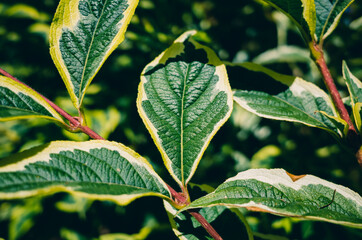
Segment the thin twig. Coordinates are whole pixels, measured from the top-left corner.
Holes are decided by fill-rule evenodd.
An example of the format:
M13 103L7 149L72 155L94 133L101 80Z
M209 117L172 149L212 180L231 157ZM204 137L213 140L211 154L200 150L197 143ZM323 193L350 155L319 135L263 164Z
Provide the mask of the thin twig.
M82 126L78 119L74 117L73 117L61 108L44 96L36 91L32 88L18 79L7 72L1 68L0 69L0 73L9 78L10 78L15 81L38 93L50 106L62 116L66 119L68 120L72 127L74 127L80 130L91 138L101 140L106 140L87 126Z
M197 210L191 209L186 211L194 217L209 234L212 237L216 240L223 240L222 238L211 225ZM179 205L185 205L185 206L190 204L187 197L182 193L179 193L171 187L172 186L167 185L176 204Z
M344 104L336 86L325 60L324 56L323 51L320 46L315 43L311 48L312 54L319 69L323 77L326 86L332 98L334 104L342 119L346 121L348 125L347 140L352 147L357 148L361 145L359 141L358 133L354 125Z
M187 210L187 212L193 216L203 227L209 234L212 237L216 240L223 240L222 238L210 224L201 214L196 211L197 210L191 209L193 210Z

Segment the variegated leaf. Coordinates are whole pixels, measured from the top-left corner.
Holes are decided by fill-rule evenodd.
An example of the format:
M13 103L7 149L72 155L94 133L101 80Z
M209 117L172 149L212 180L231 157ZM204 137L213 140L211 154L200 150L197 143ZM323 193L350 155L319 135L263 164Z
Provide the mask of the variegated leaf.
M315 32L316 18L316 13L315 4L313 0L263 0L277 9L286 14L299 29L305 39L309 42L313 37Z
M332 0L334 1L326 0L263 0L273 6L277 9L285 13L297 26L300 30L304 38L308 42L314 39L317 43L323 41L336 27L343 13L347 8L355 0Z
M272 119L289 121L302 123L313 127L317 127L328 131L337 137L343 137L345 132L346 124L344 120L340 118L333 105L332 101L326 93L315 85L306 81L301 78L279 74L259 65L251 63L245 63L236 65L245 68L258 74L252 81L254 81L253 86L249 85L249 90L236 90L234 93L234 101L247 110L256 114L259 116ZM264 88L264 84L271 80L275 80L275 86L279 85L283 87L279 91L278 87L266 89ZM258 90L262 88L264 90Z
M26 86L14 80L4 76L0 76L0 121L6 121L19 119L34 118L44 118L61 124L65 124L61 116L46 102L42 96L33 90Z
M317 17L315 34L317 42L323 41L326 37L332 33L332 32L337 26L342 15L347 8L352 4L354 0L332 0L334 1L326 0L314 0L315 4L316 11Z
M325 221L357 228L362 228L362 199L360 195L350 189L340 185L335 184L311 175L304 175L296 176L289 173L282 169L251 169L240 173L224 182L213 192L194 201L181 211L194 208L200 208L218 206L225 206L233 208L239 207L243 207L253 211L266 212L282 216L290 216L304 219Z
M351 102L354 119L358 129L361 131L361 121L362 101L362 82L353 75L350 71L345 61L343 61L343 75L347 85L350 95Z
M58 6L50 31L50 52L53 60L67 88L73 103L76 108L80 108L87 88L98 71L107 58L123 40L126 29L134 13L139 0L61 0Z
M232 108L232 95L225 67L212 50L196 42L192 37L196 32L190 31L180 36L171 46L153 61L146 66L141 76L141 80L137 102L139 112L144 122L162 155L165 164L174 179L181 185L186 185L193 175L202 156L212 137L230 116Z
M118 143L98 140L83 142L58 141L23 152L0 161L0 199L14 199L28 197L38 195L47 195L59 192L67 192L77 196L98 200L109 200L121 205L125 205L137 198L144 196L157 196L169 200L170 194L166 184L162 180L155 172L152 167L147 161L132 150Z

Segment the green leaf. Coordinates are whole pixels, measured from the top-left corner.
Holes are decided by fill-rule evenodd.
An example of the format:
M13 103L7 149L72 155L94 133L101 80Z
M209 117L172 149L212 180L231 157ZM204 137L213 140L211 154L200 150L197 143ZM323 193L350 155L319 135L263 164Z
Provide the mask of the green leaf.
M152 167L147 161L132 150L118 143L98 140L83 142L59 141L55 142L23 152L0 161L0 199L15 199L38 195L47 195L59 192L67 192L76 196L97 200L109 200L121 205L126 205L135 199L144 196L157 196L168 200L170 196L167 186L162 180L154 171Z
M334 1L326 0L315 0L315 5L317 17L316 25L316 29L315 33L317 42L323 41L337 26L342 15L345 10L351 5L354 0L332 0Z
M153 61L146 66L141 76L141 80L137 102L139 112L147 128L161 153L165 164L174 179L181 185L186 185L193 175L202 156L212 137L230 116L232 108L232 95L225 67L212 50L196 42L191 37L197 31L189 31L180 36L171 46Z
M361 130L361 125L362 95L362 82L353 75L350 71L345 61L343 61L343 75L345 80L347 84L348 90L350 94L352 109L355 121L356 124L358 129Z
M107 58L124 39L124 34L138 4L138 0L108 0L104 1L98 0L61 0L58 6L50 31L50 52L53 60L67 88L75 108L80 109L87 88L98 71Z
M300 30L304 38L308 42L314 39L317 43L323 41L336 27L343 13L347 8L354 0L282 0L263 0L273 6L287 15L297 26Z
M305 175L295 176L282 169L250 169L235 176L227 180L223 183L213 192L192 202L190 205L182 209L183 212L188 209L218 206L225 206L233 208L239 207L243 207L253 211L266 212L282 216L291 216L303 219L325 221L357 228L362 228L362 199L360 195L353 191L343 186L335 184L311 175Z
M314 0L263 0L272 6L279 10L288 16L296 25L299 29L303 36L306 41L308 42L312 39L314 35L316 23L316 12Z
M0 76L0 121L6 121L19 119L34 118L43 118L48 119L61 124L65 124L61 116L46 102L42 96L33 90L26 86L14 80L4 76Z
M245 63L236 65L257 73L255 79L253 79L254 83L250 85L248 90L236 90L234 93L234 100L241 106L247 110L254 113L259 116L271 119L282 120L302 123L313 127L317 127L328 131L337 137L342 137L345 129L345 122L338 115L329 96L322 90L312 83L310 83L298 77L290 76L279 74L261 66L251 63ZM273 88L264 87L272 80L276 80Z

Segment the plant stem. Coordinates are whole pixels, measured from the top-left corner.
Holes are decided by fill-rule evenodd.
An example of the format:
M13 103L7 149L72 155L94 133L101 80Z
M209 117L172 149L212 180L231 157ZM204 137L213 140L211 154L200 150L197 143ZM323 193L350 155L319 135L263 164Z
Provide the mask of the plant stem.
M89 127L81 125L80 121L75 117L73 117L61 108L44 96L33 89L29 86L7 72L1 68L0 69L0 73L7 77L8 77L17 82L38 93L50 106L62 116L69 121L70 125L75 128L80 130L84 133L86 134L93 139L104 140L104 138L99 135L91 129Z
M322 75L326 86L332 98L334 104L342 119L346 121L348 125L348 130L347 139L350 144L354 147L359 144L357 138L358 140L358 134L346 108L338 91L334 81L328 68L324 57L323 50L320 46L313 42L313 46L310 47L312 54L319 69ZM357 140L357 142L354 141Z
M209 234L212 237L216 240L223 240L222 238L211 225L201 214L197 212L198 211L193 209L191 210L187 210L188 213L194 217ZM177 205L181 206L181 207L189 205L191 203L187 200L189 199L186 195L185 197L183 192L179 193L171 187L172 186L167 185L176 204Z
M187 212L189 212L203 227L209 234L212 237L216 240L223 240L222 238L210 224L201 214L194 210L187 210Z

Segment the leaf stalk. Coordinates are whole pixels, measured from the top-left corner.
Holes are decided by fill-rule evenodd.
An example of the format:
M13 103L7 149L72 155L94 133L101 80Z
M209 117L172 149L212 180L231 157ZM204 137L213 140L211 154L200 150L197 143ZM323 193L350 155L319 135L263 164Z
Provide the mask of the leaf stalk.
M78 117L74 117L58 106L50 100L29 86L10 74L4 70L5 69L0 68L0 73L5 76L12 79L13 80L36 92L56 111L62 116L69 121L69 129L76 130L80 129L79 130L86 134L90 137L94 139L102 140L106 140L105 139L88 127L84 125L82 125L81 120L78 119Z

